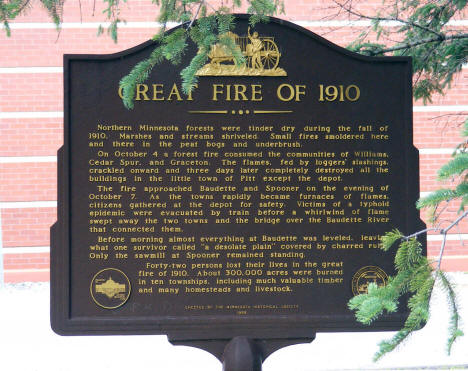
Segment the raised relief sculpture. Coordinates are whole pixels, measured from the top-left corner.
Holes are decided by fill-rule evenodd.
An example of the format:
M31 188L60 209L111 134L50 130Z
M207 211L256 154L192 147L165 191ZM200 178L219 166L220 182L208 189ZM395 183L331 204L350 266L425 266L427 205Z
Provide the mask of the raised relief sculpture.
M212 45L210 52L208 54L210 61L197 72L197 76L287 76L286 71L278 66L281 55L273 37L260 37L257 31L250 33L250 27L248 27L247 36L239 36L233 32L228 32L222 36L227 37L231 39L240 53L244 55L247 62L240 66L236 66L234 57L228 47L219 43Z

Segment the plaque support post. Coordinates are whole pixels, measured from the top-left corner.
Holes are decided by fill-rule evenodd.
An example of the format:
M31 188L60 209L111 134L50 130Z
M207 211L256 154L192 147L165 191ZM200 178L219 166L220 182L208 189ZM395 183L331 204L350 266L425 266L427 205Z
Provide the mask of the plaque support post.
M261 347L254 340L241 336L233 338L225 347L222 359L223 371L261 371L264 357Z
M263 361L274 352L284 347L296 344L311 343L315 338L315 333L313 329L306 327L297 329L289 328L291 337L287 338L280 338L271 334L269 337L267 333L259 334L246 334L238 333L231 336L222 337L218 338L196 337L189 339L182 333L173 333L168 336L168 341L174 345L181 345L195 347L207 351L215 356L222 362L222 371L261 371Z

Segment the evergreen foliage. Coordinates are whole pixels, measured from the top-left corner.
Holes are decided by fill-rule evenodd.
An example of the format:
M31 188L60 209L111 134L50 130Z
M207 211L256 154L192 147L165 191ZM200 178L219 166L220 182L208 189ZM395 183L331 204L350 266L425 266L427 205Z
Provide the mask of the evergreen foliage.
M455 74L459 73L463 64L467 63L468 45L468 34L462 29L450 26L450 22L459 16L463 20L463 12L467 4L467 0L441 0L437 1L417 0L401 0L385 1L381 8L374 14L365 14L357 10L356 2L337 0L335 2L341 11L347 12L352 19L365 20L370 20L371 26L360 34L350 46L351 50L371 56L377 56L389 53L402 56L411 56L413 60L413 69L415 76L414 88L413 93L415 98L430 102L432 94L437 93L443 94L445 90L449 88ZM390 21L398 25L395 31L387 26Z
M390 339L380 343L378 352L374 356L375 361L395 349L415 331L421 328L429 318L429 309L430 299L436 282L440 284L447 297L451 316L448 328L449 336L447 343L447 350L449 355L454 341L463 334L460 328L460 318L454 288L447 276L440 269L447 232L468 214L466 211L445 229L431 228L439 232L444 236L436 269L422 254L421 245L415 238L428 230L418 232L411 236L405 236L396 229L385 234L381 239L381 249L388 252L395 243L399 241L399 247L396 253L394 262L397 273L394 277L390 277L386 285L381 287L374 284L369 285L368 293L353 297L348 304L350 309L356 311L356 319L363 324L370 324L385 312L390 313L397 311L398 307L405 304L400 303L400 299L406 294L411 295L408 302L409 315L403 327ZM439 179L444 180L457 177L458 181L453 189L447 188L440 189L419 200L418 208L430 208L433 219L437 221L436 209L442 205L457 199L461 199L460 213L463 210L468 198L468 165L465 141L457 147L452 159L439 170ZM468 120L463 127L462 134L468 134Z
M453 286L442 271L434 269L431 263L422 253L421 245L415 237L408 238L395 229L383 236L381 248L388 251L395 242L400 241L394 261L397 273L394 277L390 277L386 285L379 287L373 283L369 285L368 292L354 297L348 303L350 309L356 311L356 319L363 324L370 324L385 312L390 313L396 312L400 305L400 298L407 294L411 295L408 302L409 315L403 327L391 339L383 341L379 344L379 349L373 360L378 360L384 355L392 351L402 343L415 331L423 327L429 318L429 305L435 282L440 282L442 288L447 294L451 315L449 327L449 338L447 342L447 349L449 354L456 338L463 335L459 325L459 313Z
M102 11L110 21L110 24L107 31L112 40L117 44L118 38L118 25L123 21L119 18L120 12L120 8L119 6L121 1L125 3L128 0L102 0L106 4L106 8ZM98 31L98 36L104 31L100 24ZM57 1L55 0L48 0L51 1Z
M382 342L374 359L378 359L394 349L416 330L423 326L429 317L429 303L435 283L439 283L447 295L451 316L447 349L449 353L456 338L462 335L459 325L459 316L455 292L452 285L440 268L448 231L459 223L468 213L464 209L468 202L468 163L467 140L457 146L450 161L439 169L438 179L447 182L451 181L452 186L439 189L420 199L417 204L417 208L428 208L434 228L419 232L407 237L396 230L386 233L381 240L381 248L387 252L395 242L400 241L395 258L396 276L390 277L386 287L370 286L367 294L357 296L349 301L349 307L355 311L358 321L368 324L385 312L391 312L405 303L398 303L405 293L411 296L408 302L409 315L404 326L392 339ZM442 94L449 88L454 77L467 61L468 49L468 35L462 28L450 27L450 22L462 16L467 4L467 0L445 0L437 1L415 0L401 0L385 1L380 9L374 14L365 14L358 10L355 2L334 0L340 12L347 12L351 20L369 20L371 24L349 47L353 51L372 56L376 56L389 54L412 57L414 77L413 84L413 96L428 103L435 93ZM420 246L415 237L430 230L439 231L443 236L440 253L435 268L421 253ZM437 225L441 213L447 205L456 200L460 201L460 216L447 227L443 229ZM468 119L462 131L463 136L468 136ZM389 22L398 24L397 28L387 27Z
M182 88L185 93L190 92L197 83L196 72L206 63L211 46L217 43L224 45L227 51L231 52L237 65L242 65L245 61L244 57L235 46L231 39L226 37L226 33L233 30L235 18L232 14L242 7L242 0L227 0L220 3L211 4L206 0L153 0L155 7L155 14L159 13L156 19L161 25L160 31L152 37L157 43L150 56L144 61L140 62L131 70L129 74L121 79L120 84L122 91L124 105L129 109L133 108L136 89L137 85L144 82L155 67L166 60L178 65L187 47L189 38L195 43L199 50L187 66L181 67ZM253 27L256 23L268 21L268 16L284 12L283 0L244 0L248 6L247 10L250 14L249 22ZM4 25L7 35L10 36L11 32L8 21L15 19L30 4L30 0L0 0L0 20ZM120 16L120 6L128 0L102 0L105 5L104 14L110 23L106 31L115 43L118 39L118 27L120 23L125 22ZM56 25L60 27L64 0L40 0ZM176 32L166 33L169 22L184 24ZM96 32L98 36L104 32L104 28L101 24Z
M158 20L164 25L154 39L159 42L152 54L146 61L141 62L134 67L130 73L121 80L120 85L122 89L123 103L129 109L133 108L135 91L137 84L145 81L154 67L166 60L178 65L190 39L198 48L198 53L191 59L190 63L181 70L182 88L187 95L198 82L196 72L207 62L209 53L212 46L217 43L225 46L227 51L233 56L235 64L239 66L245 63L245 58L227 33L233 31L235 24L235 18L232 14L235 8L241 7L240 1L234 0L230 8L223 6L210 12L204 0L186 0L181 2L169 0L161 0L161 12ZM252 12L248 22L253 25L261 21L266 21L269 15L276 14L278 8L282 8L281 2L277 0L249 0L250 6L248 11ZM184 26L171 33L165 32L168 21L179 22L185 22ZM194 15L186 9L187 4L198 5Z
M0 0L0 20L3 24L7 35L9 38L11 35L11 29L9 25L9 21L16 18L19 15L27 8L29 4L29 0L11 0L7 1L3 0Z
M457 153L451 161L441 167L438 173L440 181L459 175L468 169L468 153Z
M432 217L432 220L437 220L437 212L441 205L444 205L448 202L459 200L460 204L459 212L463 212L468 201L468 156L467 147L468 139L459 144L452 155L452 159L441 167L438 172L438 180L445 181L451 180L454 185L452 188L442 188L431 193L427 196L420 199L417 204L418 208L428 208ZM464 136L468 136L468 120L466 120L461 133Z
M58 30L60 27L60 25L62 21L63 9L63 4L65 0L39 0L47 11L49 15L52 19Z
M468 34L462 29L450 26L451 21L462 15L468 0L441 0L437 1L415 0L386 0L376 14L364 14L355 8L357 1L333 0L339 9L348 13L352 19L370 20L372 26L360 34L349 47L353 51L372 56L388 54L412 56L415 76L414 89L414 98L429 101L434 93L442 93L449 88L453 78L467 61L468 47ZM212 44L222 41L222 34L232 29L232 14L241 8L243 0L229 0L212 4L206 0L153 0L158 21L161 25L159 32L154 36L154 40L163 40L169 22L185 24L186 39L192 39L192 29L199 27L197 20L208 16L216 19L217 25L210 21L204 23L204 33L210 37L198 41L197 46L204 44L205 50L194 56L188 66L184 66L181 73L184 92L190 91L196 83L196 67L202 65ZM268 16L284 13L283 0L245 0L250 17L251 25L268 20ZM31 0L0 0L0 20L4 25L7 35L11 33L9 21L14 19L30 5ZM117 43L119 24L126 21L120 18L120 6L128 0L102 0L105 5L104 14L110 22L107 31L111 38ZM57 26L60 26L64 0L40 0ZM133 105L131 99L135 95L128 90L128 79L124 79L121 87L127 86L124 90L124 104L130 109ZM152 55L147 64L153 67L167 59L173 62L169 52L165 57L156 63ZM141 69L143 65L137 65L129 75L138 78L145 74ZM166 41L164 48L168 51L172 48L177 49L179 45ZM400 26L394 31L387 26L388 22L395 22ZM98 29L98 35L102 34L104 30L101 24ZM234 55L237 64L243 60L239 56ZM234 54L236 50L229 48Z
M467 62L468 48L468 34L461 28L449 27L450 22L463 14L468 0L386 0L376 14L363 14L354 7L357 1L333 0L339 8L337 15L343 11L347 12L352 20L370 20L372 26L363 32L349 47L353 51L372 56L389 54L413 57L414 85L414 98L430 102L433 94L438 93L443 94L450 86L454 77ZM416 237L427 231L421 231L407 237L396 229L384 235L381 240L381 248L387 252L399 241L399 245L395 257L396 276L389 278L386 286L369 285L367 294L359 295L350 300L349 305L360 322L370 324L385 312L392 313L402 306L401 298L409 295L408 305L409 315L403 327L392 339L382 342L375 358L379 358L396 348L416 330L422 327L429 318L429 303L435 284L439 284L446 293L451 313L447 346L449 352L455 340L461 335L459 314L454 287L440 268L447 232L468 214L464 209L468 202L468 162L467 141L463 141L456 149L451 160L439 170L439 180L454 180L454 186L440 189L419 200L417 207L430 209L434 224L438 219L437 210L455 200L459 200L461 216L445 229L433 227L444 236L436 269L422 254L421 246ZM139 63L119 82L123 92L123 104L132 109L137 85L145 81L155 67L166 61L179 65L191 39L199 50L187 66L181 67L182 88L186 94L197 84L196 72L207 62L210 49L216 43L220 43L231 52L237 65L241 65L246 62L226 33L233 30L235 20L232 14L242 6L241 0L226 0L214 6L205 0L153 0L161 27L153 39L158 42L149 57ZM251 25L269 20L267 16L284 13L283 0L245 0L251 15L249 21ZM14 19L30 6L30 0L0 0L0 19L8 36L12 33L8 22ZM128 0L103 0L106 6L104 13L110 23L107 32L114 41L118 41L118 27L124 20L120 18L120 6ZM56 25L60 28L64 0L40 0ZM182 23L182 28L166 33L169 22ZM395 29L387 27L388 22L395 22L400 26ZM468 120L462 131L462 136L468 136ZM103 33L104 28L99 26L98 35Z
M453 288L453 285L448 278L445 273L439 270L437 273L441 283L442 288L446 293L451 312L449 327L449 337L447 343L447 352L450 354L452 346L455 341L459 336L463 336L463 333L460 328L460 317L458 311L456 295Z
M120 81L120 87L122 88L123 102L127 108L133 108L133 100L137 85L146 81L154 66L160 63L165 59L171 60L174 64L181 60L180 59L186 47L186 35L183 29L178 29L174 32L162 35L159 46L154 49L148 58L138 63L131 71L131 72Z
M0 0L0 22L2 22L6 32L7 36L10 37L11 35L10 21L15 19L18 16L26 11L32 4L32 0ZM58 29L59 29L62 21L63 6L64 0L40 0L40 2L47 12Z
M389 232L382 236L381 241L381 246L380 246L382 250L387 251L392 247L395 242L403 238L404 237L398 229L394 229L393 231Z

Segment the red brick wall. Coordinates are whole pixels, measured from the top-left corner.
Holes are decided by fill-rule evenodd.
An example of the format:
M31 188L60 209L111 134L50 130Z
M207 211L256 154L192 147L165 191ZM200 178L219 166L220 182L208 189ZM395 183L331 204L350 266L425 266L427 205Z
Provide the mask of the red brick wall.
M142 43L152 36L157 30L154 25L141 22L155 22L156 10L150 0L132 1L122 5L121 17L130 22L119 30L119 44L114 44L106 34L96 37L98 23L106 21L102 14L102 1L96 1L96 8L93 13L94 0L81 0L81 15L78 1L65 1L64 24L59 35L45 12L38 4L12 24L12 37L7 39L4 30L0 30L0 220L4 253L5 277L7 281L48 280L49 253L49 227L56 221L56 152L63 142L63 76L61 70L63 54L70 53L100 54L117 52ZM422 102L415 102L414 125L414 144L420 150L421 192L429 192L441 185L435 181L436 170L449 158L450 149L461 141L458 125L468 110L467 102L468 90L468 69L464 69L456 78L451 89L444 97L435 96L431 105L422 108ZM346 14L335 16L336 10L331 9L332 1L306 0L287 0L284 18L296 22L343 47L362 31L361 27L334 22L347 20ZM464 221L449 237L446 247L445 269L468 271L468 242L462 243L459 238L468 238L468 222ZM431 233L428 246L430 256L437 256L441 243L440 236ZM362 11L370 14L374 8L382 4L380 0L362 1L359 6ZM443 212L442 220L453 220L456 215L456 204ZM20 69L26 67L39 69Z
M2 216L3 247L44 246L49 246L49 228L57 220L56 207L37 207L35 208L22 208L2 209Z
M48 156L55 156L59 148L63 142L63 122L62 118L30 118L24 119L14 118L12 119L0 119L0 157ZM57 92L54 94L62 94L62 92Z

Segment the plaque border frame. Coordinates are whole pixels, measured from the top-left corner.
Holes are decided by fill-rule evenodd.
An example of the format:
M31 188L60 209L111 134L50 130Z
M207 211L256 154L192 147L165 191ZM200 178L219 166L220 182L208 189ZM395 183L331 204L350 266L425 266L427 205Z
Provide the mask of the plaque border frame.
M70 293L71 281L71 272L70 201L71 186L70 179L70 77L70 66L73 61L94 60L104 61L125 57L157 43L151 40L141 44L117 53L109 54L65 54L63 59L64 79L64 144L57 152L58 172L58 192L57 221L51 228L50 276L51 286L51 325L53 330L60 335L130 335L151 334L158 335L167 334L171 340L176 343L189 339L204 341L212 339L231 339L237 336L244 336L257 339L298 338L312 338L316 332L393 331L401 327L408 313L386 315L384 320L378 320L371 326L365 326L357 322L351 312L338 320L332 316L294 315L221 315L187 316L139 318L115 317L115 319L104 318L72 318ZM371 63L406 63L407 85L404 92L404 105L405 128L404 139L405 157L412 160L406 162L406 174L419 174L419 153L413 144L412 87L412 68L411 57L370 57L351 52L298 25L271 16L269 21L302 33L329 48L349 57ZM419 230L425 228L417 210L408 206L406 229L411 230ZM410 188L410 182L406 182L405 190L410 204L414 204L419 197L419 178L417 185ZM248 19L248 14L235 14L237 19ZM425 250L426 237L422 235L421 239ZM181 25L168 31L169 33L185 25Z

